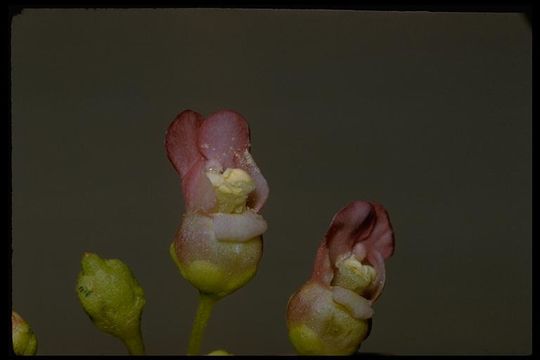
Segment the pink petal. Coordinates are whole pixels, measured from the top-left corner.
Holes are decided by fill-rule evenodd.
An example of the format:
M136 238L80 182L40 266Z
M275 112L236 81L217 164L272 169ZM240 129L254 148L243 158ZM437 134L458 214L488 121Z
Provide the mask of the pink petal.
M178 260L184 264L188 264L197 259L204 259L212 256L214 248L212 245L215 241L215 238L212 226L212 221L210 217L193 212L188 212L183 217L181 226L178 229L175 238L175 250Z
M338 212L334 217L325 238L329 251L330 261L335 264L339 257L349 255L353 249L354 245L361 239L366 237L370 233L374 223L373 209L370 203L363 201L356 201L349 204Z
M380 294L384 286L385 276L384 260L392 255L394 247L394 236L387 212L380 204L361 201L354 201L339 211L333 218L329 229L319 249L316 257L312 279L327 285L331 283L334 273L334 265L340 258L349 256L352 252L360 261L370 263L375 269L377 276L369 297L370 301L375 301Z
M177 172L182 176L186 174L196 161L202 157L199 151L197 141L199 129L203 121L203 117L199 114L190 110L185 110L177 116L175 120L170 125L167 130L165 143L167 155Z
M314 265L314 269L311 278L312 280L323 284L329 286L332 280L334 274L328 253L328 249L327 245L325 241L323 241L317 251Z
M375 303L378 298L381 294L385 284L385 269L384 258L379 252L375 251L368 254L368 259L369 263L373 265L377 275L371 289L370 294L367 298L371 303Z
M255 182L255 189L249 196L247 202L248 207L252 208L257 212L263 207L268 197L269 191L268 185L265 179L248 150L246 149L242 154L236 154L234 160L235 166L241 168L247 172Z
M263 234L267 228L267 224L263 217L249 210L241 214L231 214L217 213L212 215L215 234L217 239L223 241L247 241Z
M390 222L389 217L387 212L382 205L375 203L371 203L376 213L377 221L372 232L370 236L370 242L373 242L373 246L375 250L379 252L383 257L385 259L389 257L393 254L395 245L395 240L393 231L392 226Z
M222 110L211 115L202 123L199 135L199 148L202 154L208 159L212 159L216 160L225 168L233 167L233 161L235 154L241 154L250 146L249 135L249 129L246 121L241 115L233 111L227 110Z
M195 162L189 171L182 179L182 189L184 196L185 206L188 211L192 211L199 210L205 212L210 212L213 207L214 209L216 202L216 196L212 185L206 174L207 162L202 158Z

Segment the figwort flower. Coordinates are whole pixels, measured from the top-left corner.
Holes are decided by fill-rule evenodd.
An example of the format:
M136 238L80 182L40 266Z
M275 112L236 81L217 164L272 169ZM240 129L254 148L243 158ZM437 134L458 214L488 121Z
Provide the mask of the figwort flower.
M177 264L182 275L202 293L218 299L241 287L254 276L262 253L262 235L267 229L266 221L258 213L266 201L269 189L267 183L250 154L250 141L248 125L242 116L235 112L227 110L217 112L205 119L199 114L189 109L179 114L169 127L166 136L166 150L169 159L180 176L186 212L170 249L171 255Z
M335 215L328 231L318 250L311 279L289 299L287 318L290 339L299 354L323 354L346 355L354 353L369 334L373 312L372 306L380 295L383 289L385 280L385 270L384 261L394 252L394 235L387 213L381 205L363 201L356 201L349 204Z
M29 324L17 313L14 311L12 311L12 341L14 353L17 355L35 355L37 348L37 339Z

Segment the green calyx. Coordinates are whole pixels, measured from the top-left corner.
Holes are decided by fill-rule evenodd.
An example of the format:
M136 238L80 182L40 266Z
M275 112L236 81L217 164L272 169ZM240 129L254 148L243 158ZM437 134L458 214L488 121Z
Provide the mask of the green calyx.
M29 324L17 313L14 311L12 311L12 341L14 353L17 355L35 355L37 350L37 339Z
M85 253L81 262L82 270L79 275L76 288L79 300L84 309L98 329L121 339L127 346L131 354L140 354L144 353L140 329L140 320L145 301L144 293L128 266L118 259L102 259L97 254Z

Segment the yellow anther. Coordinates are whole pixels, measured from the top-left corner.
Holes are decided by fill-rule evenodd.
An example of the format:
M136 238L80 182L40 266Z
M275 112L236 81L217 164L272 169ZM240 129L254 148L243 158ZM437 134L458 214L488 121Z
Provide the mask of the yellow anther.
M217 211L225 213L241 213L245 211L247 198L250 193L255 189L255 184L254 182L248 173L241 169L235 168L227 168L222 174L216 171L211 170L206 173L213 186L217 199Z
M333 282L333 285L342 287L354 291L359 294L362 295L375 279L376 277L376 271L372 266L363 264L356 259L354 255L352 255L347 258L337 263L337 272Z

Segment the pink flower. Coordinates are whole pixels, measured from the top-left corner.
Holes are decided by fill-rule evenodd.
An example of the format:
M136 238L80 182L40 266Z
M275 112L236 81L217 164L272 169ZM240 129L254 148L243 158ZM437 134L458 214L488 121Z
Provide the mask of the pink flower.
M244 285L254 274L262 253L262 235L267 227L265 220L258 213L266 201L269 191L267 183L250 154L250 137L248 125L242 116L233 111L225 110L214 113L205 119L199 114L190 110L186 110L179 114L169 127L166 136L166 148L168 157L181 178L186 210L182 223L176 235L171 252L180 269L182 275L201 291L221 297Z
M385 260L394 253L394 235L386 210L379 204L362 201L356 201L349 204L335 215L328 231L318 250L311 279L289 300L287 318L290 338L297 351L302 354L350 354L356 351L364 339L368 336L370 328L370 320L373 314L372 306L381 294L385 281Z

